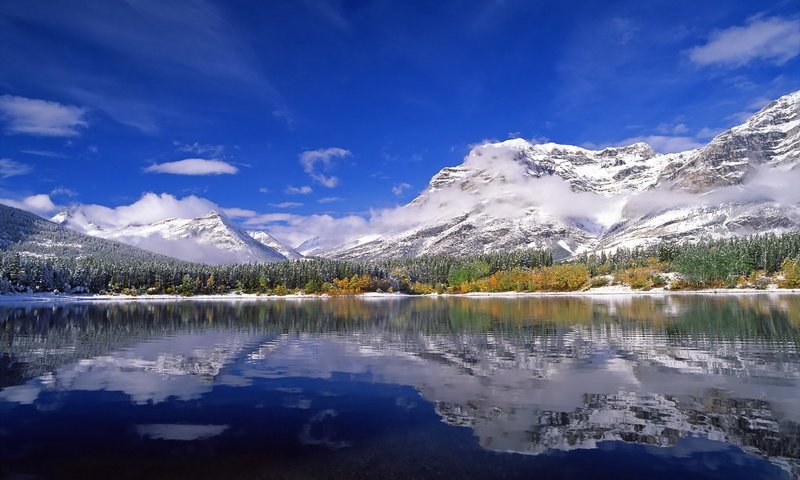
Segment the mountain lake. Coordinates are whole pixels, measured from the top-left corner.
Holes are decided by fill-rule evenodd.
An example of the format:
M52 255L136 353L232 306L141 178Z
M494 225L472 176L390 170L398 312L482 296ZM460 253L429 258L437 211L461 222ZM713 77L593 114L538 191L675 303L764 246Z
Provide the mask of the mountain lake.
M93 479L360 479L365 478L518 479L788 479L800 476L800 295L703 295L482 298L449 297L274 299L248 301L0 302L0 477L9 479L70 478Z

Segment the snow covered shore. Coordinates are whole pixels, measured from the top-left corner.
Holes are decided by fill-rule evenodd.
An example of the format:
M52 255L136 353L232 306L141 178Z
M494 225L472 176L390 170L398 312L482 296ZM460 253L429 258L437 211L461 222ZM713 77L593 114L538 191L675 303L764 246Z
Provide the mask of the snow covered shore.
M690 295L711 295L800 294L800 289L769 288L765 289L725 289L679 290L652 289L647 291L635 290L625 286L607 286L583 291L565 292L477 292L458 294L446 294L412 295L400 293L386 293L370 292L361 294L344 296L335 296L297 293L280 296L276 295L241 294L232 293L217 295L200 295L188 297L167 294L130 296L124 295L58 294L48 293L28 293L0 295L0 304L27 302L69 303L74 302L122 302L141 301L170 302L181 301L257 301L326 299L340 297L367 299L391 299L421 297L438 297L491 298L558 297L645 296Z

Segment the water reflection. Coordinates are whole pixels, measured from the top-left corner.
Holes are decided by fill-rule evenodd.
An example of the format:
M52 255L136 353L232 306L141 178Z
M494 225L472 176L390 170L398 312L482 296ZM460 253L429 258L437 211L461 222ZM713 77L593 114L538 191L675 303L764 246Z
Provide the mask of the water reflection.
M29 305L0 306L0 408L32 406L39 412L58 412L69 392L118 392L139 409L204 400L229 402L301 413L290 434L273 434L300 445L346 451L358 443L341 426L354 398L367 395L358 385L412 386L419 396L393 391L395 416L431 407L446 425L468 427L484 450L540 456L551 452L596 449L612 441L698 452L711 452L737 446L753 456L765 458L791 476L800 474L800 296L709 296L491 299L429 298L381 300L344 299L226 303L152 303ZM233 425L225 418L198 415L189 422L139 422L129 428L138 438L194 442L255 434L245 425ZM285 384L288 379L303 379L299 384Z

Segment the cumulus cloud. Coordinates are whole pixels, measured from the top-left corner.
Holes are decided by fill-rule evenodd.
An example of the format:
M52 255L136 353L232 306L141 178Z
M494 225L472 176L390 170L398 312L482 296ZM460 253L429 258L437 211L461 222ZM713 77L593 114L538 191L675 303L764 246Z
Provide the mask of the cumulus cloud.
M0 161L0 178L7 178L15 176L22 175L32 172L32 167L15 161L11 159L6 158L2 158Z
M338 177L328 175L323 172L331 169L336 158L343 158L352 155L351 151L337 147L331 147L324 149L306 151L300 154L300 163L307 174L315 181L328 188L332 188L338 185L339 181Z
M85 118L87 112L86 108L61 104L57 102L7 95L2 95L0 99L0 116L6 123L6 132L13 134L23 134L52 137L72 137L80 135L82 129L89 125Z
M757 60L762 60L781 65L800 54L800 20L775 17L762 17L758 16L750 19L745 25L732 27L712 33L707 43L690 49L688 53L691 61L699 66L717 65L732 67L739 67Z
M49 194L37 194L35 195L30 195L18 200L14 199L0 198L0 203L13 207L18 208L40 215L48 215L53 213L59 209L60 207L54 204Z
M235 174L239 171L237 167L221 160L213 159L190 158L182 160L158 164L154 164L144 169L144 171L150 173L162 173L182 175L208 175Z
M289 185L284 190L285 194L296 195L305 195L310 193L314 190L311 187L306 185L297 187Z
M70 207L71 223L80 230L89 231L96 227L106 230L115 229L131 225L149 224L169 218L192 218L203 215L213 210L220 211L225 211L215 203L207 199L193 195L179 198L167 193L158 194L149 192L142 195L140 199L129 205L124 205L116 207L109 207L93 204L86 204L74 205Z

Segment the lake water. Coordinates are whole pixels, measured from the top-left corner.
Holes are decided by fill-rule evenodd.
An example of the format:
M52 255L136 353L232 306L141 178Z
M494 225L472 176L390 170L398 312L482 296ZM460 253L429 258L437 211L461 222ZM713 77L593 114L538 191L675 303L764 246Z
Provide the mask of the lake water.
M800 295L687 296L660 297L440 298L278 300L226 302L0 303L0 476L7 478L189 478L193 479L454 478L764 479L797 477L800 472Z

